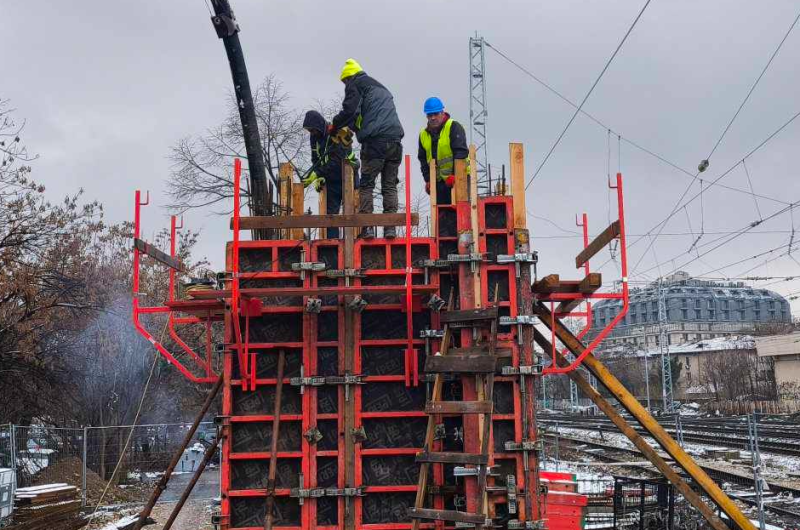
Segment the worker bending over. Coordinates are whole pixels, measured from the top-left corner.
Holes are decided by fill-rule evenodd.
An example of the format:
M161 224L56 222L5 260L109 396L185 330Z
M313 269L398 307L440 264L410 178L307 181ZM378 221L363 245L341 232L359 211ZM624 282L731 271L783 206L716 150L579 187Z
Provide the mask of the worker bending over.
M454 159L466 159L467 174L469 171L469 149L467 143L465 130L462 125L451 118L449 113L445 112L443 102L437 97L429 97L424 104L424 111L427 117L427 125L420 132L419 139L418 156L423 177L426 182L426 192L430 195L430 159L436 159L436 192L437 204L451 204L451 193L455 182L454 167Z
M392 94L380 83L365 73L360 65L354 59L348 59L341 73L340 79L345 85L345 94L341 110L333 119L329 131L335 131L346 126L352 127L361 146L361 178L359 188L359 213L373 213L373 194L377 176L381 174L381 189L384 213L396 213L398 208L398 172L402 157L402 140L404 131L398 117ZM370 239L376 237L373 227L364 227L359 237ZM384 237L391 239L396 237L396 227L390 226L384 228Z
M358 163L352 150L352 132L346 127L337 131L336 135L328 134L328 124L323 116L315 110L311 110L306 113L303 124L304 129L310 133L310 141L312 165L311 171L303 180L304 188L313 184L318 193L325 187L327 191L326 214L338 214L341 206L343 194L343 161L350 164L354 169L354 182L357 187L359 181L358 168ZM339 227L329 227L327 231L327 238L339 238Z

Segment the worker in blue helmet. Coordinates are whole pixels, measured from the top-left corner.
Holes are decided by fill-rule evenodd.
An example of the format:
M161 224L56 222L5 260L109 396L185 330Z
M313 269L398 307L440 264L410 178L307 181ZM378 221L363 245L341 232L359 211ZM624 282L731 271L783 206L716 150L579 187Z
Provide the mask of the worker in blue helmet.
M464 158L467 162L467 172L469 172L469 151L464 127L459 123L451 118L450 114L446 112L443 102L437 97L430 97L425 101L423 110L427 118L427 124L420 132L419 139L418 156L423 177L426 182L426 192L430 194L430 163L432 159L436 160L436 170L435 181L437 197L437 204L451 204L451 191L455 182L455 160Z

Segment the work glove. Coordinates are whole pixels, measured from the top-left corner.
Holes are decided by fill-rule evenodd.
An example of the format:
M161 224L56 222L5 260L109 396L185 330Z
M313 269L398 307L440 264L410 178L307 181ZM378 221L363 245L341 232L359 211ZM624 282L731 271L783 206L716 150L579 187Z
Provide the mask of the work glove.
M425 186L425 190L428 195L430 195L430 182L428 181L426 181Z
M316 192L320 192L324 187L326 182L325 178L319 177L314 184Z
M454 186L455 182L455 176L453 175L451 175L447 177L446 176L445 183L449 188L451 188Z
M312 170L312 172L308 174L309 175L302 179L302 183L304 187L305 188L306 188L312 184L315 184L320 178L316 172Z

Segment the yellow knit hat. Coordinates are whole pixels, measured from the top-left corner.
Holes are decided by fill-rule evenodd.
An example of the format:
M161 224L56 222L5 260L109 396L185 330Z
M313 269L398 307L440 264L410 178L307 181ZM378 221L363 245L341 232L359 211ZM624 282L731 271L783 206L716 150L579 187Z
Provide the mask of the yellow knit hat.
M349 59L347 59L343 68L341 72L340 80L344 81L343 80L356 74L363 71L363 69L359 63L350 57Z

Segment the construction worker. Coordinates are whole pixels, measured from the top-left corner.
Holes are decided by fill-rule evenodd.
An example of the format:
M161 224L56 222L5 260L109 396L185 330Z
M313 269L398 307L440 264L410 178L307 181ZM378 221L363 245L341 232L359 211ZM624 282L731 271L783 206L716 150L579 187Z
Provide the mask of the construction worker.
M437 174L435 179L437 204L451 204L451 192L455 182L454 167L454 159L467 159L467 173L469 173L469 149L467 143L465 130L461 124L452 119L445 109L443 102L437 97L430 97L425 101L423 110L427 117L427 125L420 131L418 153L422 174L426 184L426 192L430 195L430 160L435 158Z
M310 133L310 141L312 164L311 170L302 181L305 188L313 184L318 193L324 186L327 191L327 197L326 214L338 214L341 206L343 193L342 162L350 163L354 169L354 182L357 187L359 182L358 169L358 163L352 150L352 132L347 128L340 129L335 136L328 133L328 124L323 116L315 110L311 110L306 113L303 124L304 129ZM327 231L327 238L339 238L339 227L329 227Z
M402 140L404 131L398 117L392 94L380 83L365 73L360 65L354 59L348 59L342 69L340 79L345 85L345 94L341 111L332 119L331 132L349 125L356 132L356 136L361 146L361 178L359 188L359 213L373 213L373 194L377 176L381 174L381 189L384 213L396 213L398 208L397 186L398 182L398 172L402 156ZM373 227L364 227L359 236L367 240L376 236ZM396 227L384 227L384 237L391 239L396 237Z

